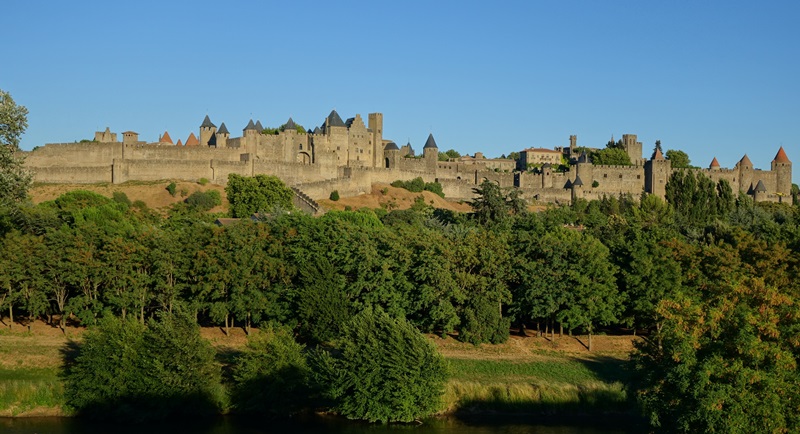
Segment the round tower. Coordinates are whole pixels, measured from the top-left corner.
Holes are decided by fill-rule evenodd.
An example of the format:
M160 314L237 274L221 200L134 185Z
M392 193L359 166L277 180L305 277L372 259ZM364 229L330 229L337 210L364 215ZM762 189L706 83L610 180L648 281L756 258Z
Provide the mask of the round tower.
M644 191L657 196L663 199L666 195L666 185L672 172L671 165L671 161L665 158L658 147L656 147L650 159L646 161L644 166L645 176L645 182Z
M395 169L399 167L400 155L400 150L398 146L394 142L390 142L386 144L383 150L383 167L389 169Z
M436 171L438 160L438 153L439 155L438 147L431 133L429 136L423 148L423 157L427 168L433 172L431 173L436 173Z
M736 165L735 169L738 173L738 190L747 193L751 193L751 189L754 189L753 176L753 165L746 153Z
M212 141L217 130L217 127L210 120L209 116L206 115L200 127L200 146L209 146Z
M771 163L771 169L776 179L776 193L780 195L782 201L787 200L791 201L792 169L792 164L782 147L781 147Z
M227 141L230 135L230 134L224 122L222 122L219 129L216 133L216 144L217 148L227 148Z

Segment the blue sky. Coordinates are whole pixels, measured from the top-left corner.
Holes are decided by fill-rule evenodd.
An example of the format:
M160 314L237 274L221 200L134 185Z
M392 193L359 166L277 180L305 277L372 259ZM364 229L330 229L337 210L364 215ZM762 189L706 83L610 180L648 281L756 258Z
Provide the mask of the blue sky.
M138 131L142 140L154 141L167 129L174 140L197 132L205 114L238 135L251 117L268 126L279 126L290 117L307 128L317 126L333 108L344 118L376 112L384 113L384 136L402 144L409 140L418 151L432 132L440 148L497 156L529 147L565 146L573 133L582 146L603 146L612 135L637 134L648 156L658 138L664 148L687 151L693 164L706 167L715 155L723 167L732 167L746 152L756 167L767 169L781 144L792 161L800 160L800 3L787 1L757 2L536 1L270 2L150 2L47 2L32 0L7 0L3 7L5 39L0 87L29 109L29 127L21 147L92 138L95 130Z

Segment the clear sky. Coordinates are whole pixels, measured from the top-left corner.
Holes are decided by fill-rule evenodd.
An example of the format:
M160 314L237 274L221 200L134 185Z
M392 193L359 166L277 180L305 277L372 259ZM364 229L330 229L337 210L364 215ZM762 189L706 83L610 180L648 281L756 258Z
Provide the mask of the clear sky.
M196 132L206 113L217 126L222 122L238 137L251 117L266 126L279 126L290 117L307 128L318 126L333 108L344 118L376 112L384 113L384 137L420 150L430 132L441 148L497 156L529 147L566 146L570 134L578 135L578 145L599 147L625 133L637 134L648 157L657 138L664 148L687 151L693 164L706 168L715 155L723 167L732 167L746 152L757 168L767 168L781 145L795 163L800 155L800 1L488 1L205 2L199 1L57 2L6 0L2 7L3 35L0 87L29 109L29 128L21 143L24 150L46 143L91 139L96 130L138 131L142 140L155 142L166 129L175 141ZM800 168L794 169L794 183L800 181Z

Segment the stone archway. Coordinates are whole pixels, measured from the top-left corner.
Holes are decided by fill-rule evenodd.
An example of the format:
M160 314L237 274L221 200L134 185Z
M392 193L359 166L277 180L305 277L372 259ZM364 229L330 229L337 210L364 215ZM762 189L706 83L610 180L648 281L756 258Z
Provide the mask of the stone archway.
M297 162L304 164L311 164L311 158L309 154L305 152L299 152L297 155Z

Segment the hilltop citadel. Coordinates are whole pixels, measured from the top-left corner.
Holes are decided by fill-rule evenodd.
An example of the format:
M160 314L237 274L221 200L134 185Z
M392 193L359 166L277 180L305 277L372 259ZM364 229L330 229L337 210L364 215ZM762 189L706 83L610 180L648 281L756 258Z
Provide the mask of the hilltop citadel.
M519 187L525 199L565 203L577 198L593 199L608 195L649 193L664 197L666 184L673 170L671 163L657 149L649 159L643 157L642 145L633 134L622 136L622 146L632 162L631 166L593 165L585 153L577 154L577 136L570 136L570 146L556 149L525 149L519 162L508 159L487 159L480 154L439 162L439 149L432 135L427 138L421 156L415 156L410 144L400 147L394 142L383 137L383 114L370 112L366 124L359 114L344 121L334 109L317 128L302 131L291 118L278 130L265 130L260 122L248 122L240 137L232 137L224 122L218 128L207 115L199 127L199 138L192 133L186 141L175 144L167 132L156 142L140 141L137 132L123 131L121 143L111 129L96 133L92 142L47 144L27 153L26 165L33 171L35 181L46 183L116 183L173 179L196 181L204 178L214 183L225 184L230 173L248 176L263 174L276 175L293 188L300 198L313 206L316 199L327 198L334 189L345 197L370 192L373 183L388 183L420 177L427 182L438 181L449 199L468 199L473 197L473 188L485 179L497 182L502 187ZM772 162L770 170L755 169L746 154L732 169L721 168L715 158L707 169L689 169L701 172L715 181L726 179L733 189L751 195L755 200L780 202L791 199L792 164L781 146ZM557 172L555 168L562 155L569 161L569 171ZM535 171L524 170L529 162L543 162Z

